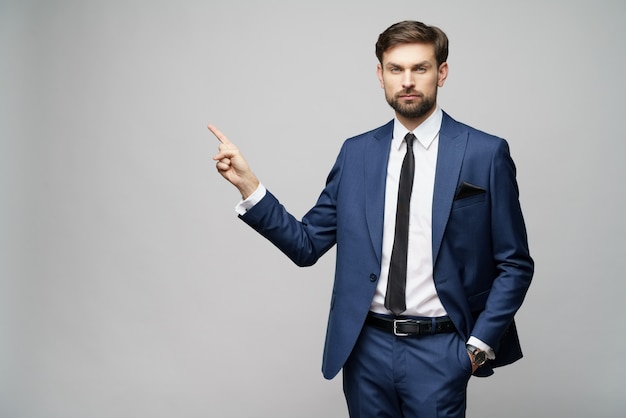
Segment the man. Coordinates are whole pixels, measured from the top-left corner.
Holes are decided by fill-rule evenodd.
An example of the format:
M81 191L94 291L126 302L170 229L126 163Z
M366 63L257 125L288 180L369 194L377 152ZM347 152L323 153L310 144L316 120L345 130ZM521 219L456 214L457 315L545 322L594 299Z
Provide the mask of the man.
M376 46L378 78L396 118L387 124L345 142L316 205L298 222L256 178L237 148L213 125L208 127L221 142L215 159L218 172L240 190L243 200L237 209L242 219L278 247L299 266L312 265L336 243L337 263L322 369L325 377L331 379L343 368L344 390L351 417L464 417L467 385L470 375L489 376L493 367L511 363L522 357L513 317L521 305L533 275L533 262L529 254L513 164L506 141L458 123L440 109L437 103L437 89L443 86L448 74L448 39L440 29L410 20L392 25L380 35Z

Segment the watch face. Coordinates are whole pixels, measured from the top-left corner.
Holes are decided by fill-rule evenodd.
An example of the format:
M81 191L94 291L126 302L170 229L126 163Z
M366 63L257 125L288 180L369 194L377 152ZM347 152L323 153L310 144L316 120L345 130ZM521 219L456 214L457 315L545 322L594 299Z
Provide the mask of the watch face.
M486 354L484 351L480 351L476 350L474 354L474 363L478 366L482 366L486 361Z
M469 353L471 353L472 357L472 362L475 366L479 367L485 364L487 360L487 356L485 351L481 350L474 346L468 344L467 347Z

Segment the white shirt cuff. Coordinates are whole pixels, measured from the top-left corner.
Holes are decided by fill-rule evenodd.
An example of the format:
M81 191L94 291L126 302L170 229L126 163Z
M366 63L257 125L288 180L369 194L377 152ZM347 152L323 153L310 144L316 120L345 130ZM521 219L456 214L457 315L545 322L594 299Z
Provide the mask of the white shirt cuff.
M473 336L470 336L469 340L466 343L474 346L484 351L485 351L486 355L488 359L493 360L495 359L495 353L492 348L488 345L484 343L484 342Z
M260 183L256 190L246 199L239 202L235 208L235 210L239 215L243 215L261 200L266 196L267 189Z

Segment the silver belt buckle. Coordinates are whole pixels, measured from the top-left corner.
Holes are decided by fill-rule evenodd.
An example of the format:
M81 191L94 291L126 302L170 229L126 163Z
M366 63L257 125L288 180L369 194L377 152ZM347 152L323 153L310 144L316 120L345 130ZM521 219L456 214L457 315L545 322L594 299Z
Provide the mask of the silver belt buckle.
M407 319L394 319L393 324L393 333L395 336L402 337L410 335L407 333L402 333L397 330L398 323L407 323L412 322L411 320ZM416 335L420 334L419 333L419 326L416 326L417 330Z

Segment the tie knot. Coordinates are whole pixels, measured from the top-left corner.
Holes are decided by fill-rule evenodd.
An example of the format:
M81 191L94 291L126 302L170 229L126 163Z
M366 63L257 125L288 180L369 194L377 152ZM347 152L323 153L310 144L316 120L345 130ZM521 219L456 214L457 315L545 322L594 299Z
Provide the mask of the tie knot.
M414 134L412 132L408 132L404 138L408 147L412 148L413 142L416 138Z

